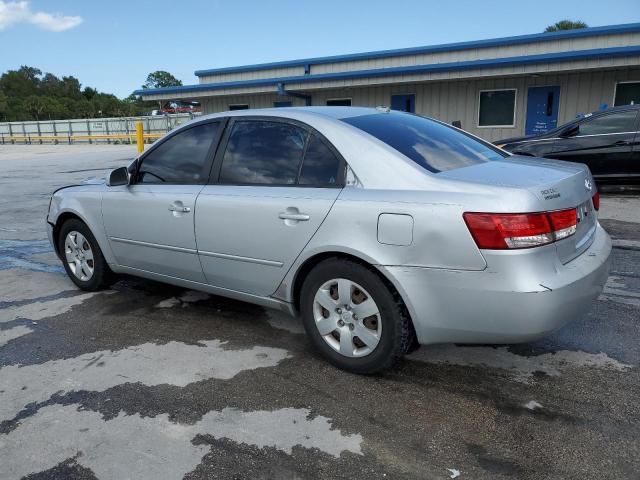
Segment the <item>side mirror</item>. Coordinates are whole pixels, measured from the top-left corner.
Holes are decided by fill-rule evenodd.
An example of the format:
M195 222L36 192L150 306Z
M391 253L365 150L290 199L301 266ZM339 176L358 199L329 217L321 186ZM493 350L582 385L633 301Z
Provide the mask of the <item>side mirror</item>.
M560 132L559 136L563 138L567 138L575 136L579 133L579 125L576 124L568 127Z
M128 185L130 181L129 173L127 167L121 167L115 169L110 172L107 178L107 186L111 187L112 186L117 186Z

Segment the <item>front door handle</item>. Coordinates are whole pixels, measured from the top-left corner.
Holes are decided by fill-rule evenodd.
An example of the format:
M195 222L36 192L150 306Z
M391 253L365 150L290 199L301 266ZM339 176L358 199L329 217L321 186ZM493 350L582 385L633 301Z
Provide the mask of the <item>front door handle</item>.
M618 140L620 141L617 141L612 145L617 146L630 146L631 144L631 142L623 140Z
M294 213L282 212L279 214L279 218L285 220L303 221L307 221L311 218L308 214L300 213Z

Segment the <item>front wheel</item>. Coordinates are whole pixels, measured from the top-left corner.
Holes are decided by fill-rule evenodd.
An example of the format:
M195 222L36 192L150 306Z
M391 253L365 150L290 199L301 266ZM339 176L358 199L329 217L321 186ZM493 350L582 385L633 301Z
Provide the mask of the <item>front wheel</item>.
M301 313L306 332L315 346L332 364L342 369L356 373L372 373L391 366L401 358L413 344L413 329L401 301L390 289L376 272L359 263L345 259L333 258L319 263L308 275L304 282L301 293Z
M82 290L95 291L108 287L115 279L113 274L106 262L95 238L87 226L81 221L74 218L65 222L61 227L58 238L58 250L63 261L65 270L72 281Z

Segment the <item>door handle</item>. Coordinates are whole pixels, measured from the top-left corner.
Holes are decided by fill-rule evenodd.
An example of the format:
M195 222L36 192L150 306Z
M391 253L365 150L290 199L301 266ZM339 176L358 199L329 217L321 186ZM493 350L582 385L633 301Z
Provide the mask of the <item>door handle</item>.
M279 218L285 220L303 221L307 221L311 218L308 214L300 213L294 213L282 212L279 214Z
M631 145L631 142L623 140L618 140L620 141L617 141L612 145L617 146L627 146Z
M169 205L168 209L170 212L179 213L187 213L191 212L191 208L186 206L182 206L181 202L176 202L176 203Z

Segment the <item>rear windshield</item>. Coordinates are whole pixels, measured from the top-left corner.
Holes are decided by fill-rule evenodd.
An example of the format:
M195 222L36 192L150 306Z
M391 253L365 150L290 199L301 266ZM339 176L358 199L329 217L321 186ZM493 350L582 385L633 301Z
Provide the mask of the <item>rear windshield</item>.
M435 173L473 165L505 158L507 155L492 147L454 128L420 116L395 112L376 114L344 118L343 121L360 129L382 141L403 154L425 169Z

